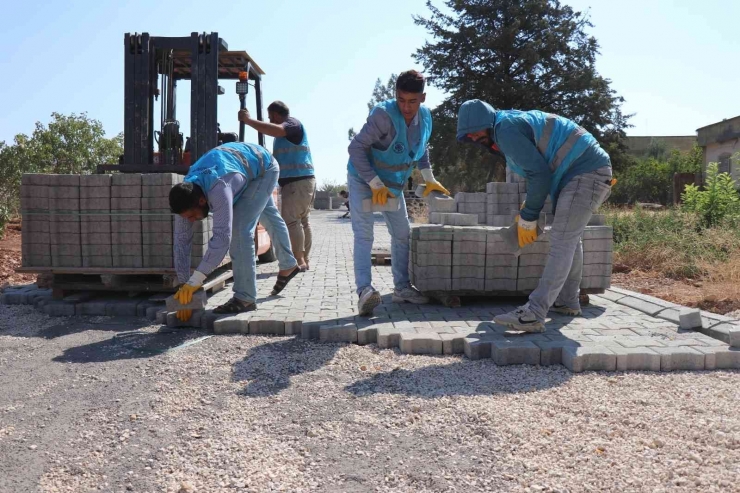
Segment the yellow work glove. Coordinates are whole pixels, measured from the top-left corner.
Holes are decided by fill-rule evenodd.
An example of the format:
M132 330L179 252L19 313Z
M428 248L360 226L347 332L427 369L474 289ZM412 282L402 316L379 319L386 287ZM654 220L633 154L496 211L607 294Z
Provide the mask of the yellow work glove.
M521 248L536 241L537 237L537 221L528 221L524 220L519 216L517 216L517 223L518 237L519 247Z
M426 182L426 186L422 196L427 197L432 191L436 191L440 192L445 195L450 195L450 193L445 187L435 180Z
M176 312L176 318L182 322L186 322L187 321L191 318L192 314L192 310L190 309L186 309L188 310L180 310Z
M372 193L372 200L373 204L385 205L389 197L395 197L385 185L381 179L377 176L368 183L371 189Z
M192 285L186 283L181 286L173 297L181 304L186 305L192 301L193 294L202 286L200 285Z
M387 187L383 187L378 189L372 189L372 198L373 204L385 205L389 197L394 197L394 196Z

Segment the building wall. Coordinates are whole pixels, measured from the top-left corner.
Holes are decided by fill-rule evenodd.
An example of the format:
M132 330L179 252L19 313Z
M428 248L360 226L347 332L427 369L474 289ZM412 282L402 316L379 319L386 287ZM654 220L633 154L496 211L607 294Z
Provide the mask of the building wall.
M729 119L701 128L697 130L698 138L698 144L702 147L704 155L704 165L703 170L705 175L707 163L716 162L720 163L720 171L725 172L730 172L734 179L740 181L740 158L731 159L735 154L740 152L740 116L733 118Z

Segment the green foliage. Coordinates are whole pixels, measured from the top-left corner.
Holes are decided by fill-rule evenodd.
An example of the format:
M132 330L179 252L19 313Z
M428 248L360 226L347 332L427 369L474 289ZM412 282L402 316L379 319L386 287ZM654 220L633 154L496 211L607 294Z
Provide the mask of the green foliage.
M715 226L726 218L736 217L740 215L740 202L735 182L728 173L718 173L718 163L710 163L707 168L706 177L706 184L703 190L694 185L688 185L682 196L684 210L696 213L707 227Z
M377 79L370 99L367 104L368 112L370 111L379 103L396 97L396 83L398 76L397 74L391 74L386 85L383 84L380 78ZM348 137L350 141L353 139L356 134L353 127L348 130Z
M319 186L318 190L324 192L334 193L338 192L342 190L348 190L347 184L341 184L334 180L326 180Z
M700 171L703 160L701 148L695 146L690 152L681 152L675 149L668 153L658 145L649 152L653 156L634 161L620 170L615 169L615 176L618 180L613 190L610 202L620 204L633 204L637 202L652 202L666 205L673 203L673 174L678 173L696 173Z
M9 221L11 217L11 210L7 203L0 203L0 238L2 238L4 234L6 226Z
M87 117L86 113L66 115L52 112L52 120L47 127L38 121L32 135L17 134L12 145L0 141L0 194L8 199L6 205L13 211L18 211L21 174L26 173L54 173L58 174L71 173L82 174L94 172L98 164L115 163L123 150L123 133L113 138L106 138L101 122Z
M456 141L456 112L464 101L476 98L485 100L497 108L526 110L537 109L558 114L573 120L593 134L610 154L615 165L620 164L626 150L624 129L628 126L629 115L623 115L620 108L623 101L610 87L611 81L597 73L595 62L599 47L596 39L585 32L591 25L587 16L555 0L523 0L516 2L509 0L446 0L449 14L426 2L431 14L429 18L415 17L416 24L426 28L432 39L416 52L415 59L423 64L433 84L448 94L446 100L434 110L434 130L431 142L431 159L437 174L444 183L462 183L469 190L480 189L496 175L501 176L504 163L471 146L461 146Z

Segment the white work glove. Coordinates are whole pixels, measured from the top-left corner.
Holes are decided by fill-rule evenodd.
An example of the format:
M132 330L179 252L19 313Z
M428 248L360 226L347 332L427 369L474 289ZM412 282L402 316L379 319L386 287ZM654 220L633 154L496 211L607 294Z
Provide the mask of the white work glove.
M428 196L431 192L436 191L449 196L450 192L442 185L435 179L431 168L420 169L421 173L426 185L425 190L423 194L424 197Z
M192 286L201 286L206 277L206 275L196 270L195 270L186 284L188 284Z

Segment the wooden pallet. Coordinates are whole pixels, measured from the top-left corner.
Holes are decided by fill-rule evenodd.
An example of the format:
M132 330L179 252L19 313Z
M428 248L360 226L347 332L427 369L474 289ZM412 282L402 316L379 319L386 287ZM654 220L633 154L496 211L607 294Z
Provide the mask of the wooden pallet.
M371 252L371 261L373 265L391 265L391 253L389 249L373 249Z
M51 280L52 296L56 299L62 299L76 292L123 292L132 295L139 293L174 293L178 284L177 276L173 272L150 269L142 269L137 273L79 273L57 272L51 271ZM233 278L233 272L230 263L220 267L208 276L202 288L213 293L225 288L226 282Z

